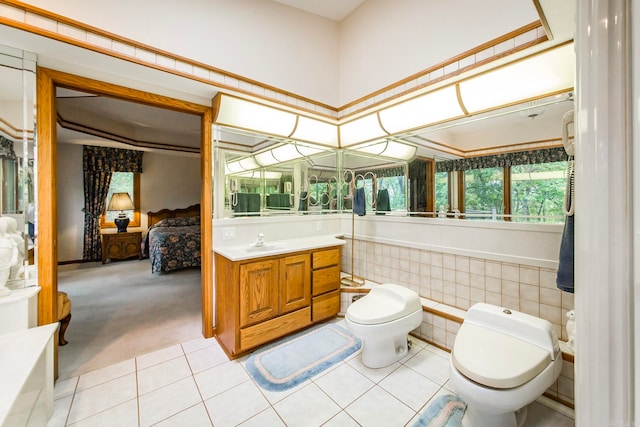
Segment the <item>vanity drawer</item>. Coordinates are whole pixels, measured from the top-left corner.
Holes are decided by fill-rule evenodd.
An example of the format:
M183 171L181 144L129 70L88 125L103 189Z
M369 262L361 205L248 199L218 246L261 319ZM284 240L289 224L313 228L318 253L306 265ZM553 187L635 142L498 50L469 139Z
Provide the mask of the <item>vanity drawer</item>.
M313 253L312 262L312 268L314 269L321 268L334 265L340 265L340 248L335 248L333 249L318 251Z
M336 265L331 267L325 268L318 270L314 270L312 273L312 294L315 296L331 291L337 290L340 285L340 268Z
M316 297L312 298L312 322L317 322L334 316L340 311L340 294L339 290L338 290Z

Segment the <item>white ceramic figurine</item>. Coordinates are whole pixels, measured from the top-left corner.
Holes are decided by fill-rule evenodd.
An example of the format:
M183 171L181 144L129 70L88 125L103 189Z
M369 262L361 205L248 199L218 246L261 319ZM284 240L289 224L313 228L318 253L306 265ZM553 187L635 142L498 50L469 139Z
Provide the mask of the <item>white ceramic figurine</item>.
M575 351L574 345L575 333L575 310L570 310L572 311L567 312L566 316L568 320L567 321L566 327L568 339L568 345L572 351Z

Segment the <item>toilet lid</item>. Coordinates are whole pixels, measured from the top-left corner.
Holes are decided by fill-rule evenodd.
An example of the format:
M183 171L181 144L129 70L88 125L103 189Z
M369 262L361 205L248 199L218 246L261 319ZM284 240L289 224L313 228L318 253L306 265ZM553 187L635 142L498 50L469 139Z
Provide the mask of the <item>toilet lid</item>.
M465 376L479 384L495 388L504 389L517 387L532 379L545 369L552 362L549 352L539 347L514 337L469 323L463 323L456 336L452 353L452 360L456 369Z
M377 295L371 294L366 297L358 300L351 304L347 312L347 316L349 320L355 323L369 325L374 324L378 324L392 321L410 314L407 310L408 307L393 300L378 297Z

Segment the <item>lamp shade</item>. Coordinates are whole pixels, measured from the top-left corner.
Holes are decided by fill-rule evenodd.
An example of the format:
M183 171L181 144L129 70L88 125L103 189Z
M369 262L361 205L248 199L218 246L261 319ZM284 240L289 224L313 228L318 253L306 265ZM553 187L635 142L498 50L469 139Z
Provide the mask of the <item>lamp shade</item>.
M121 193L114 193L111 198L107 208L108 211L115 211L134 210L135 207L128 193L123 192Z

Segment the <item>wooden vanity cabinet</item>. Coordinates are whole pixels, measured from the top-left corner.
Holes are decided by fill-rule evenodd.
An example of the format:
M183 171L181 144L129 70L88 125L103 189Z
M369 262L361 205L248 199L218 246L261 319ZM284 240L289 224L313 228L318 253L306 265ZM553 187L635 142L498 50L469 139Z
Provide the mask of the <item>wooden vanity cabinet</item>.
M315 251L312 255L312 321L317 322L334 316L339 312L340 306L340 248L336 247L328 249Z
M238 261L232 261L217 253L215 255L216 293L216 337L229 357L234 358L257 346L281 337L338 313L339 309L339 247L331 255L331 260L328 264L321 261L327 254L322 254L323 250L298 252L282 255L256 258ZM337 268L337 289L329 277L335 274L331 267ZM312 280L317 279L318 294L315 290L312 297ZM311 268L314 261L318 267Z

